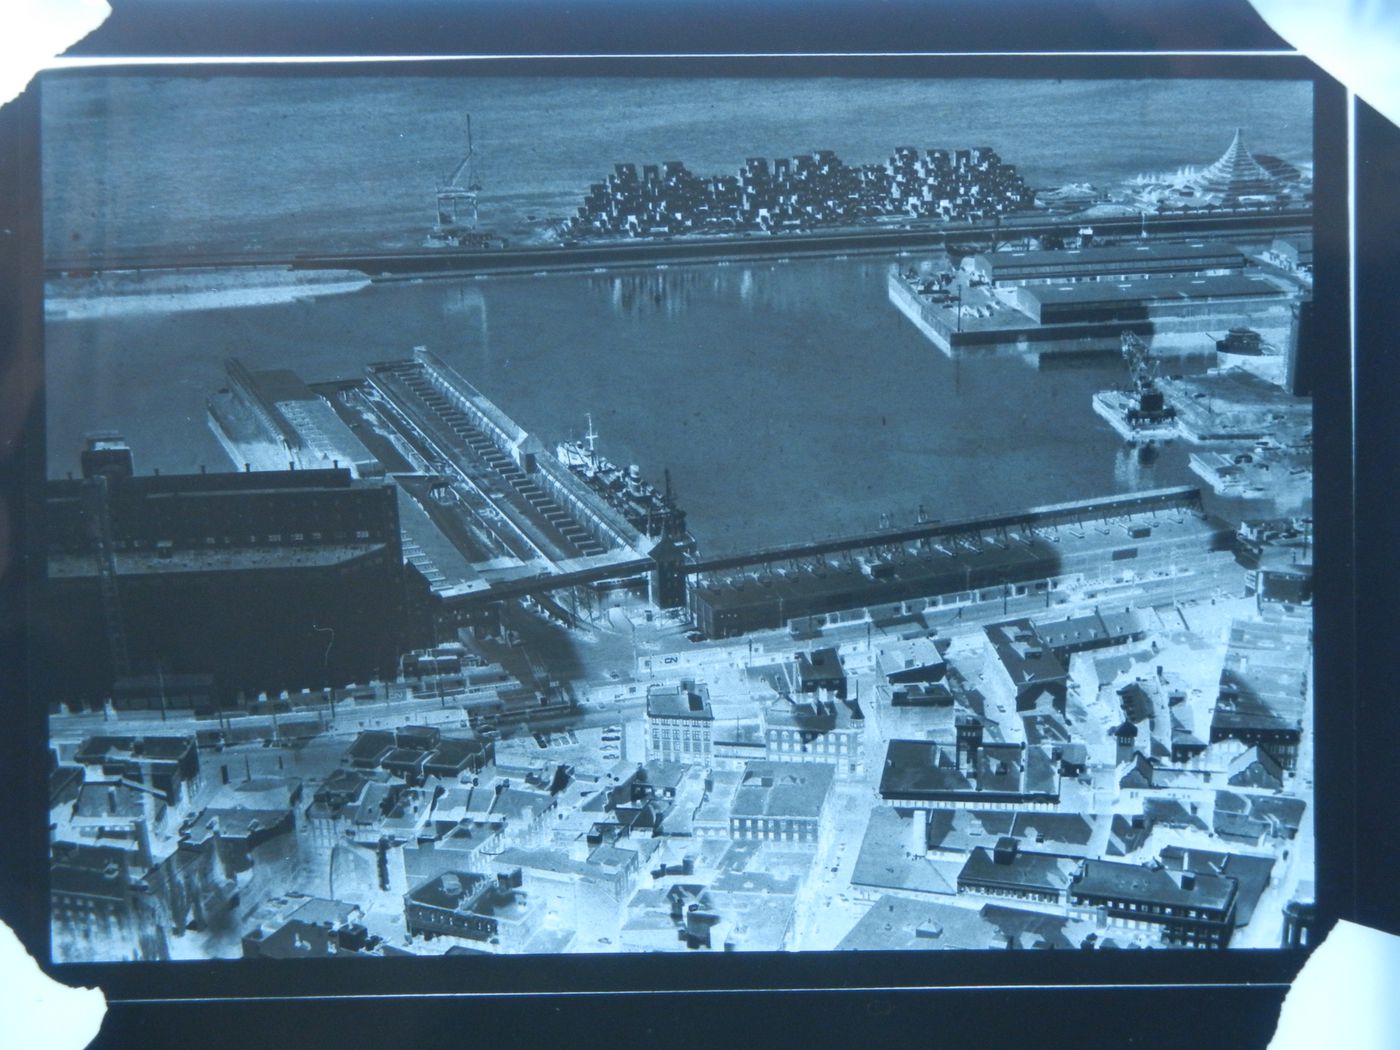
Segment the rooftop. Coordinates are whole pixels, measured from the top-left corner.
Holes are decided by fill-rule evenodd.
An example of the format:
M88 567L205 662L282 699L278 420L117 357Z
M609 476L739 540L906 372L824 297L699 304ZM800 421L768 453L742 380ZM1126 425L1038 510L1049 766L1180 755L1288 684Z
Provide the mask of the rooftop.
M164 794L147 786L122 779L112 780L88 780L80 784L72 815L78 818L102 818L139 819L148 816L148 807L154 802L165 803Z
M1303 717L1311 652L1311 633L1308 626L1285 620L1275 621L1236 620L1231 626L1228 647L1220 682L1220 691L1212 723L1212 729L1259 728L1298 730Z
M144 759L151 761L178 761L194 751L195 739L191 736L170 735L166 736L95 736L87 738L75 753L75 760L80 763L89 764L106 760Z
M863 724L863 714L857 717L860 708L843 701L806 701L803 693L792 699L780 697L764 707L761 712L766 727L797 729L814 737L834 730L858 728Z
M1236 879L1196 872L1193 880L1182 878L1183 872L1110 861L1090 860L1084 862L1084 873L1075 883L1071 891L1076 895L1159 904L1164 906L1228 910L1233 903L1237 888Z
M838 944L837 950L915 951L920 950L979 950L1003 946L997 942L997 931L984 919L979 911L952 904L937 903L886 894L877 900Z
M292 812L287 809L275 810L248 809L241 807L228 808L207 808L200 813L184 837L190 842L197 843L216 834L224 838L235 839L247 839L260 832L273 830L285 825L284 830L291 831Z
M66 842L54 842L51 848L50 892L121 899L130 893L128 859L125 851L119 848Z
M800 652L796 655L799 678L804 687L809 684L823 683L835 678L844 678L845 670L837 649L833 647L826 647L809 652Z
M653 685L648 689L646 711L648 718L683 718L693 720L712 721L714 717L707 687L685 680L677 686Z
M290 567L315 568L339 565L384 549L385 543L367 541L355 543L320 543L312 545L197 549L131 550L117 551L114 556L118 575L141 575L180 572L218 572ZM96 575L92 555L58 553L49 555L48 570L52 577L79 578Z
M880 664L884 674L892 682L933 681L941 677L946 668L946 661L941 649L932 637L920 637L899 642L892 653L881 652Z
M411 902L428 906L459 911L470 911L474 899L485 885L493 880L483 874L463 872L450 872L434 877L409 892L408 898Z
M872 579L840 557L824 558L802 570L768 574L736 573L715 577L692 588L697 597L716 608L745 608L783 600L801 601L834 593L868 595L870 601L889 601L891 595L953 593L1010 582L1020 582L1052 575L1069 559L1108 554L1146 527L1153 542L1177 541L1198 536L1206 544L1227 543L1234 530L1203 512L1198 489L1182 487L1034 508L1003 516L922 526L928 544L897 545L897 553L882 563L890 569L881 579Z
M1001 851L1002 861L997 860L997 854L985 847L975 847L969 855L958 877L959 884L966 882L1013 884L1029 890L1044 890L1063 891L1069 886L1082 861L1073 857L1016 850Z
M1224 266L1243 268L1245 259L1236 247L1221 242L1196 241L1184 243L1165 243L1129 244L1058 250L1001 251L978 256L978 262L993 275L994 281L1032 275L1038 271L1051 272L1059 270L1114 272L1132 272L1132 267L1145 265L1154 269L1178 268L1182 270Z
M376 730L367 730L360 733L345 753L345 757L353 762L368 762L377 763L395 748L395 738L393 732Z
M1088 615L1034 624L1034 633L1042 644L1050 650L1074 647L1088 647L1113 644L1130 638L1143 632L1142 622L1136 610L1128 608L1121 611L1096 611Z
M881 889L953 895L956 888L938 865L919 853L911 853L910 847L913 835L913 820L888 805L872 807L870 818L851 877L852 886L867 886Z
M484 753L485 747L482 741L475 739L444 738L439 742L437 747L428 755L426 768L430 769L461 769L475 757Z
M1067 284L1043 284L1027 285L1016 289L1018 299L1044 306L1179 302L1207 298L1272 297L1281 298L1288 294L1263 277L1249 277L1231 274L1199 277L1163 277L1118 281L1085 281Z
M762 817L816 819L821 813L834 780L834 766L818 763L753 762L746 763L741 782L736 790L731 810L732 816L742 818Z
M1041 745L989 744L979 747L974 767L959 768L955 745L922 740L891 740L887 748L885 766L880 785L880 794L888 800L909 800L966 797L980 794L1019 797L1058 796L1058 780L1048 748Z
M1249 922L1260 897L1267 887L1275 865L1273 856L1255 856L1169 846L1161 851L1161 860L1167 869L1203 872L1238 879L1239 887L1236 909L1236 921L1241 927Z

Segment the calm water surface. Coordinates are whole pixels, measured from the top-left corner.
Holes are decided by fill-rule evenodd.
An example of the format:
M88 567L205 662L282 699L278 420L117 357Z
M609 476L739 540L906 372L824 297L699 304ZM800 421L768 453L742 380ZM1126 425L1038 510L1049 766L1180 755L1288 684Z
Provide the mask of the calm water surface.
M1184 446L1168 446L1152 464L1143 464L1089 408L1092 392L1124 382L1124 367L1113 358L1040 369L1020 358L951 361L933 347L887 302L885 282L889 260L795 260L784 263L637 272L374 285L358 293L296 303L48 325L50 474L75 471L83 433L113 427L130 438L141 470L232 469L205 422L205 397L224 384L223 360L236 355L252 368L291 367L309 382L356 375L370 362L406 357L420 344L439 355L547 444L582 433L591 412L604 454L621 463L636 463L657 482L668 467L704 550L714 552L877 527L883 513L911 522L921 504L930 517L944 520L1135 489L1194 482ZM1184 362L1183 371L1205 367L1205 359Z
M435 186L464 153L466 113L473 116L483 224L518 239L531 218L572 215L590 184L604 179L616 161L653 162L679 158L698 174L735 172L748 156L774 158L828 147L850 164L882 163L900 146L956 148L991 144L1037 188L1084 180L1108 185L1140 172L1209 164L1222 153L1239 125L1252 149L1305 165L1312 162L1312 91L1309 82L1222 80L780 79L233 76L47 75L43 82L43 174L46 246L51 256L152 249L178 256L206 251L311 251L420 245L432 220Z

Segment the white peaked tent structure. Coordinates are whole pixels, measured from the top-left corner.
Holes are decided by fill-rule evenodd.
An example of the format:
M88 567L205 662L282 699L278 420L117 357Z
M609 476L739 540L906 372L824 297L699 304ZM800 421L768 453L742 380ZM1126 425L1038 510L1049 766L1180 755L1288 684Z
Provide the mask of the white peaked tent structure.
M1269 173L1250 153L1244 146L1242 129L1237 128L1234 137L1226 151L1217 161L1193 175L1187 182L1198 196L1227 204L1249 197L1276 196L1286 189L1284 183Z

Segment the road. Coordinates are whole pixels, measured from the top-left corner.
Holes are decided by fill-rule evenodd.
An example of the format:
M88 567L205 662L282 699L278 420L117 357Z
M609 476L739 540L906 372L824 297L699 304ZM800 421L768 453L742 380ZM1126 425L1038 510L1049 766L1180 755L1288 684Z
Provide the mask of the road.
M252 267L290 267L298 269L353 269L375 277L504 273L536 273L661 264L942 249L955 240L1017 239L1075 230L1087 221L1070 216L1048 217L1038 214L1004 219L997 228L988 223L908 224L900 228L861 228L778 235L756 233L737 237L682 236L675 239L558 245L540 248L393 250L327 254L225 253L181 259L141 253L95 257L57 257L46 262L46 278L77 272ZM1087 220L1099 236L1136 236L1143 230L1161 236L1189 236L1246 233L1262 237L1312 228L1311 211L1263 211L1211 215L1130 217Z

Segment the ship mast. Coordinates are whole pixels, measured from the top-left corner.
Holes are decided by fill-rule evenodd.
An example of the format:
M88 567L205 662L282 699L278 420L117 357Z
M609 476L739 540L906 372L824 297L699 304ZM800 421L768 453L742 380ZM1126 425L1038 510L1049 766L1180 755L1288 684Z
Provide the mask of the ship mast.
M595 443L598 436L594 428L591 413L586 414L588 427L585 438L588 443L588 449L591 456L595 451Z

